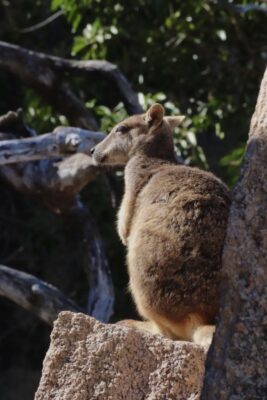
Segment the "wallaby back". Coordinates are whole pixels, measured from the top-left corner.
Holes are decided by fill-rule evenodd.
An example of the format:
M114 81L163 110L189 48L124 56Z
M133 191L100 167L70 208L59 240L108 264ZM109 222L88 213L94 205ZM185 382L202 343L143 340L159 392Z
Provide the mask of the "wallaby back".
M164 118L164 110L158 103L150 108L146 114L129 118L113 129L108 137L95 148L95 158L98 162L115 163L126 163L125 174L125 192L118 216L118 230L121 238L128 248L128 267L130 279L129 286L139 312L142 317L150 321L144 328L154 332L160 332L174 339L199 340L200 333L211 329L198 329L213 322L218 311L219 288L222 250L226 231L230 200L228 188L211 173L176 163L171 131L172 127L181 123L182 117L171 119Z

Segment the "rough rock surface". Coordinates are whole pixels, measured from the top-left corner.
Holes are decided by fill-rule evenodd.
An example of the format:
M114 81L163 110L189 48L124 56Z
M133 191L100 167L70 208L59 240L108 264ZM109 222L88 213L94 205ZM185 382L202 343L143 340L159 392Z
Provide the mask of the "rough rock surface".
M39 387L35 396L35 400L95 400L140 400L144 399L155 400L195 400L199 398L204 370L205 350L200 346L186 342L175 342L160 336L122 326L103 324L83 314L68 312L62 312L55 323L51 338L51 344L44 361L43 372Z
M217 400L267 399L267 378L266 371L267 347L267 210L267 68L262 83L255 112L252 119L246 153L241 172L241 177L234 190L225 245L223 255L223 282L220 317L213 342L207 358L206 374L202 396L202 400L214 400L214 392Z

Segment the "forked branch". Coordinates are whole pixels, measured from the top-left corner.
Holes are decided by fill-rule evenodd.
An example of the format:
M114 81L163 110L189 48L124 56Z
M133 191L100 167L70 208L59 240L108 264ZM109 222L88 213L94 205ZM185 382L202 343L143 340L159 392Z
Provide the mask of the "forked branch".
M133 114L142 112L136 93L133 91L129 83L118 67L108 62L95 60L91 61L80 61L63 59L28 50L19 46L0 41L0 68L4 69L12 73L38 93L59 112L67 117L70 124L76 126L86 129L98 130L98 125L92 114L64 80L67 77L71 74L85 77L98 75L103 79L112 82L119 97L123 102L129 114Z

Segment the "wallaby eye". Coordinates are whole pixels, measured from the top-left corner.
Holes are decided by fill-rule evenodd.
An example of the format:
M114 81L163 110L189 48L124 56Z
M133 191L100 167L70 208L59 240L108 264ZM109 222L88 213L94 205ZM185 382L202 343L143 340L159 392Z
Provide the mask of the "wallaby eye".
M116 128L116 132L118 132L124 134L128 132L129 130L130 129L126 126L124 125L120 125Z

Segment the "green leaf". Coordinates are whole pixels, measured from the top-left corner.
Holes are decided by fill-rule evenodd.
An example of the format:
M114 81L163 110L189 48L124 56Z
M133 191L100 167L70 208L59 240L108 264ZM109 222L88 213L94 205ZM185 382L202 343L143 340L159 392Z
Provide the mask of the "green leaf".
M64 6L64 0L53 0L51 1L51 5L50 7L52 11L54 11L61 7L62 6Z
M81 14L77 14L73 20L72 25L72 31L74 34L77 30L79 26L82 19L82 15Z
M72 55L76 55L87 46L88 46L88 41L82 36L76 36L74 40L74 42L72 50Z

